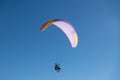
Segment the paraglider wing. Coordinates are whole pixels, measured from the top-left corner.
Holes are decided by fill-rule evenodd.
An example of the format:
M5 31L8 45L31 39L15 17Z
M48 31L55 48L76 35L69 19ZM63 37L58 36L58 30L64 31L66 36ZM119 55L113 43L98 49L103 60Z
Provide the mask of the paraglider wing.
M42 32L43 31L47 28L52 24L56 25L58 28L59 28L65 33L69 40L71 44L71 45L73 48L77 46L78 44L78 36L75 30L71 24L63 20L59 19L54 19L56 20L52 20L45 23L41 28Z

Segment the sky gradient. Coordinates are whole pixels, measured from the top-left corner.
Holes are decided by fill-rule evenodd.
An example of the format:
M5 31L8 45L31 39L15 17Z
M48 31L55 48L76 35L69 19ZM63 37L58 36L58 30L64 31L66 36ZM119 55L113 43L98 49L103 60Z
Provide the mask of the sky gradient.
M120 80L120 4L120 0L0 0L0 80ZM53 19L63 19L69 22L73 25L76 30L78 34L79 40L78 46L76 48L72 48L69 41L63 32L52 24L46 31L42 32L40 31L40 27L47 21ZM61 73L56 73L54 70L54 63L59 63L62 69Z

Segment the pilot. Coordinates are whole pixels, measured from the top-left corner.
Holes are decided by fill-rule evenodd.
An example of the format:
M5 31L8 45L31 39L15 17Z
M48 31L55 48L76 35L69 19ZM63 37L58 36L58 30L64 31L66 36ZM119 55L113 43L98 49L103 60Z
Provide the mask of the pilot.
M62 71L61 70L60 66L57 64L55 64L55 70L58 72Z

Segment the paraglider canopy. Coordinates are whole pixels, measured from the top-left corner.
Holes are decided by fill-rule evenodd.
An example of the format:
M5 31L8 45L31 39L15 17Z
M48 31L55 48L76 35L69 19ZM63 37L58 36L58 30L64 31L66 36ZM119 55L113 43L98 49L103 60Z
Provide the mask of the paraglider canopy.
M47 22L41 27L41 31L43 31L49 27L49 26L53 24L57 26L56 27L60 28L65 34L68 38L70 42L72 47L75 48L78 44L78 37L77 33L73 27L70 23L64 20L58 19L53 19L55 20L51 20Z

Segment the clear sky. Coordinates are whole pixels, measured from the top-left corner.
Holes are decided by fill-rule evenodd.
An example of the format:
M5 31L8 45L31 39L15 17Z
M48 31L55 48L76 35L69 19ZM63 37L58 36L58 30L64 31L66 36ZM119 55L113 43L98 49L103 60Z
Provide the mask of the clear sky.
M0 80L120 80L120 23L120 0L0 0ZM71 23L75 28L78 34L79 38L79 43L77 48L72 48L69 41L62 31L57 28L53 25L49 27L46 31L42 32L40 30L41 25L47 21L52 19L63 19ZM61 73L56 73L54 70L54 63L59 63L62 69Z

